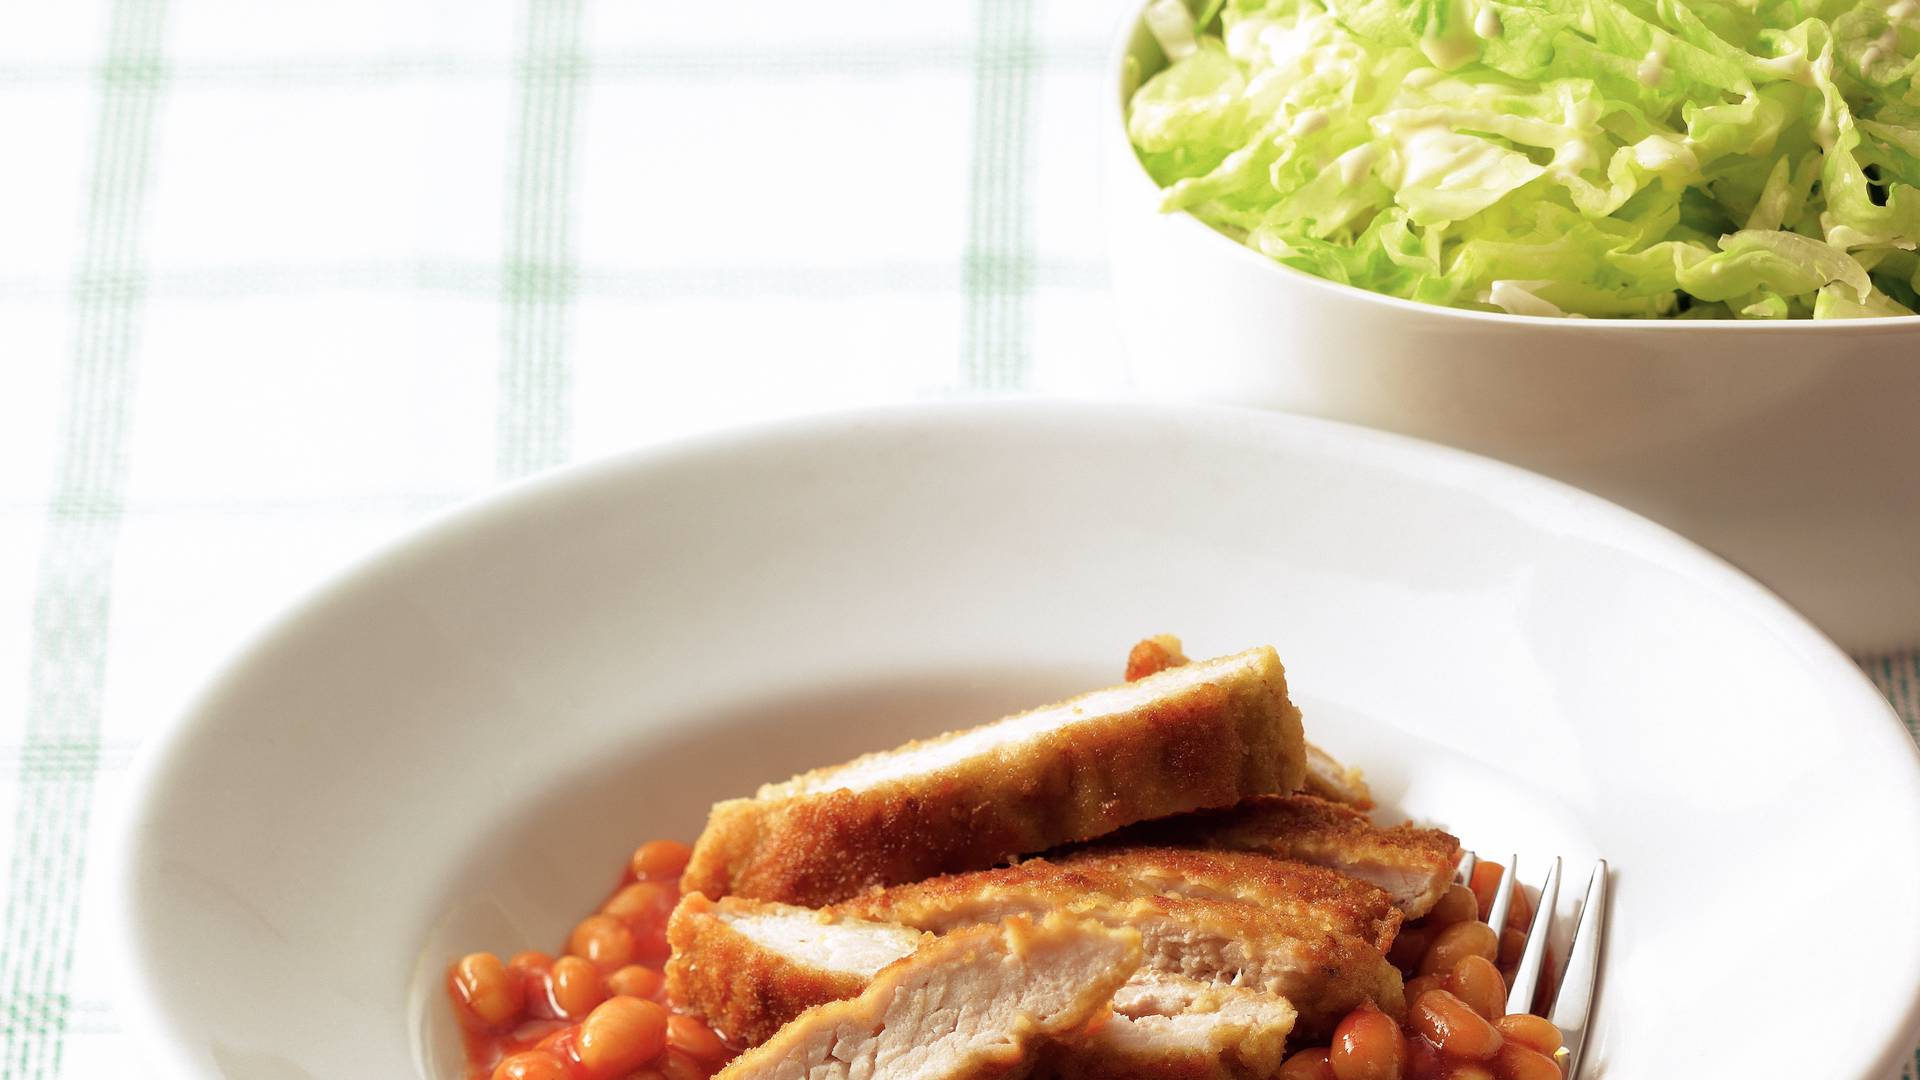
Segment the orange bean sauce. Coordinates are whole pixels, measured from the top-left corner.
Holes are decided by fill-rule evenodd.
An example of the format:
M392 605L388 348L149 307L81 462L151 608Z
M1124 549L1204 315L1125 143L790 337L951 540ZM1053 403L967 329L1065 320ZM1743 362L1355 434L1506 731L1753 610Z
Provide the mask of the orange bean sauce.
M706 1080L738 1052L697 1018L672 1012L661 973L668 955L665 924L680 896L679 879L689 854L685 844L657 839L637 848L608 899L573 928L558 956L528 950L505 960L483 952L464 957L449 968L446 986L464 1035L469 1080Z

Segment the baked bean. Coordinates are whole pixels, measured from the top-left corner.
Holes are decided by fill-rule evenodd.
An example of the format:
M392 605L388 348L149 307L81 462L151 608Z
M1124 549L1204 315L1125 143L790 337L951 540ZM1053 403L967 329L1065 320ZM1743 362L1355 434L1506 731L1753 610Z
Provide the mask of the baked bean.
M1506 921L1506 928L1525 930L1531 925L1534 912L1534 904L1524 887L1516 886Z
M635 879L642 881L676 877L684 870L691 856L691 849L686 845L673 840L660 839L647 842L639 846L632 855L630 866Z
M1432 942L1437 929L1422 924L1403 927L1396 936L1388 952L1388 960L1403 971L1416 969Z
M1454 883L1423 919L1429 926L1444 927L1460 922L1479 919L1478 901L1473 892L1464 885Z
M1409 1018L1413 1029L1433 1043L1448 1057L1476 1061L1490 1060L1502 1045L1502 1036L1488 1021L1452 994L1444 990L1428 990L1414 1001Z
M1453 924L1438 934L1422 959L1418 971L1420 975L1451 972L1460 959L1470 955L1478 955L1491 961L1497 956L1499 941L1492 928L1481 922L1471 921Z
M1500 864L1487 861L1477 862L1470 880L1471 891L1475 894L1479 907L1479 920L1484 921L1489 917L1498 886L1504 877L1504 869Z
M1526 933L1521 929L1507 928L1501 932L1498 964L1505 969L1517 966L1524 951L1526 940Z
M1405 1080L1445 1080L1445 1063L1434 1046L1423 1038L1407 1038L1406 1042L1408 1057L1404 1070Z
M567 1067L561 1059L543 1050L534 1050L514 1054L504 1059L492 1073L492 1080L569 1080Z
M1309 1048L1296 1053L1284 1061L1274 1080L1337 1080L1330 1064L1330 1051L1326 1048Z
M520 1016L524 1003L523 980L510 974L497 956L490 953L475 953L464 957L455 964L450 976L455 993L472 1019L484 1027L503 1028L513 1023Z
M574 929L569 940L568 950L570 954L587 959L603 972L611 972L627 965L633 961L636 950L636 944L633 932L623 921L610 915L596 914L581 921Z
M578 1023L563 1024L540 1039L533 1049L545 1051L564 1060L577 1059L577 1041L580 1028Z
M663 1058L660 1069L664 1080L707 1080L713 1070L702 1064L695 1058L681 1051L670 1048Z
M1435 973L1430 975L1420 976L1406 981L1404 991L1406 1000L1410 1001L1429 989L1450 989L1450 976L1446 974Z
M1490 1022L1504 1017L1507 988L1501 974L1491 961L1481 956L1469 955L1457 962L1449 976L1447 989Z
M1501 1049L1494 1059L1494 1066L1501 1080L1562 1080L1562 1070L1552 1059L1516 1042L1508 1042Z
M502 1049L538 1047L554 1035L573 1026L564 1020L556 1018L530 1018L515 1026L507 1035L502 1045Z
M628 997L608 998L581 1022L577 1043L579 1060L591 1080L611 1080L646 1064L660 1054L665 1045L668 1012L658 1003Z
M1164 635L1139 641L1130 650L1127 658L1124 675L1125 681L1130 683L1161 672L1174 665L1176 656L1183 665L1187 659L1178 653L1178 641Z
M630 920L663 918L672 911L678 899L678 891L671 885L655 881L639 881L624 886L601 907L603 913Z
M1329 1053L1329 1065L1337 1080L1400 1080L1405 1054L1404 1036L1394 1021L1369 1003L1349 1013L1336 1028Z
M1493 1072L1480 1064L1468 1062L1454 1066L1446 1075L1448 1080L1497 1080Z
M638 964L633 964L621 968L607 977L606 983L611 995L653 999L658 999L665 981L658 970Z
M1551 1055L1563 1045L1563 1036L1559 1029L1544 1017L1521 1013L1506 1016L1499 1019L1495 1026L1507 1038L1545 1055Z
M515 954L508 962L508 973L520 980L524 1014L530 1017L543 1018L552 1016L550 991L552 958L544 952L529 950Z
M733 1057L732 1052L711 1028L695 1017L683 1015L672 1015L668 1021L668 1045L710 1065L718 1065Z
M569 1019L581 1019L609 997L608 987L600 972L589 961L577 956L566 956L553 963L551 977L551 996L554 1004L561 1015Z

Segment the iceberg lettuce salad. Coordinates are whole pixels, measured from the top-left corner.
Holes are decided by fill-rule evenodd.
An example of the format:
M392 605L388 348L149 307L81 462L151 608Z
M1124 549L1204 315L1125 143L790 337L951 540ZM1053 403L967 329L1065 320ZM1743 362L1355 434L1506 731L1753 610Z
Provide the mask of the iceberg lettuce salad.
M1128 135L1169 210L1182 210L1277 261L1337 282L1422 302L1530 315L1769 319L1907 316L1920 309L1920 0L1212 0L1197 12L1181 0L1152 0L1145 20L1170 62L1135 91L1127 110Z

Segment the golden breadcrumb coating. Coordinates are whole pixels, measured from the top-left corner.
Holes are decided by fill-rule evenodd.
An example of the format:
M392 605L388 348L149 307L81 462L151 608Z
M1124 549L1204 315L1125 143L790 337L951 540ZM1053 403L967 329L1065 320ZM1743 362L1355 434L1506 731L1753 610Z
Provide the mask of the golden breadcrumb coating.
M1288 698L1284 669L1270 647L1185 667L967 731L956 732L766 786L755 797L716 804L683 878L683 888L712 896L739 895L817 907L871 887L920 880L936 874L989 867L1017 856L1105 834L1132 822L1205 807L1230 806L1251 795L1296 790L1305 777L1305 755L1298 712Z

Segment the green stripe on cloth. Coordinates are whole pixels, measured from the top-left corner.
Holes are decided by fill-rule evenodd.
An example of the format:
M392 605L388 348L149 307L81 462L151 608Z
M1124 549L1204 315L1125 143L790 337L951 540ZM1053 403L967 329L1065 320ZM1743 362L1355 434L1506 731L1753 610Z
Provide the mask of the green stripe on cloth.
M1920 650L1860 660L1864 669L1893 706L1917 741L1920 741Z
M583 15L580 0L529 0L525 14L521 75L508 200L508 234L502 295L505 307L502 326L503 348L496 430L496 472L507 479L557 465L567 460L571 437L569 337L572 298L577 286L571 233L579 88L584 68L581 46Z
M24 749L18 767L18 796L9 879L13 884L0 930L0 1074L12 1080L45 1080L59 1075L64 1041L73 1018L68 998L102 716L115 548L122 519L133 396L133 345L141 296L137 275L150 176L151 142L165 74L160 52L166 16L164 0L116 0L110 14L108 55L98 72L99 104L81 254L71 297L72 336L54 494L48 513L35 593Z
M977 52L969 228L964 268L963 383L971 389L1016 390L1026 384L1030 362L1032 327L1032 284L1030 156L1030 113L1035 61L1032 0L977 0Z

